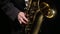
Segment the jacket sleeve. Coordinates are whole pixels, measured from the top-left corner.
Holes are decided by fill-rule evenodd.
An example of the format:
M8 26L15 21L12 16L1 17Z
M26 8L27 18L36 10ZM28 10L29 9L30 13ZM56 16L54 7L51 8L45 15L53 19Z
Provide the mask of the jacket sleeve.
M4 1L2 5L4 6L0 9L4 10L2 11L6 13L5 14L9 16L12 20L15 20L15 17L16 19L19 12L24 10L25 4L24 5L24 0L15 0L7 1L9 0L5 1Z
M20 10L15 7L13 3L8 3L1 8L4 13L14 21L18 14L19 11L20 13Z

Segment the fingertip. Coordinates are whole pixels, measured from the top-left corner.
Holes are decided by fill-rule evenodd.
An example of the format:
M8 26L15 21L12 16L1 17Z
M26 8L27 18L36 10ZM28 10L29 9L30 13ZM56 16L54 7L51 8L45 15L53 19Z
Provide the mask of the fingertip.
M26 24L26 22L22 22L25 24Z
M21 23L23 22L19 21L20 24L23 24Z

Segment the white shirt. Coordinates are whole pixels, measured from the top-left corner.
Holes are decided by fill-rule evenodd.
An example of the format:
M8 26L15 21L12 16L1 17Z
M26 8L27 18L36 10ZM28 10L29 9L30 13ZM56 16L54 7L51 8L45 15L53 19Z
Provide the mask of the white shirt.
M25 5L28 6L28 0L25 0Z

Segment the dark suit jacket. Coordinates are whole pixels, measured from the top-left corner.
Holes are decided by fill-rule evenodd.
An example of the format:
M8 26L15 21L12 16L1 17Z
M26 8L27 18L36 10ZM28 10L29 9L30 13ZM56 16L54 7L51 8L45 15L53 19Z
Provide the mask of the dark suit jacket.
M17 19L17 15L19 12L24 10L25 4L24 0L0 0L0 20L1 28L0 26L1 30L0 30L2 34L19 34L20 33L20 23L18 26L18 23L14 20ZM18 31L19 33L17 33ZM15 22L14 23L14 21L15 21Z
M0 0L0 7L2 8L0 8L4 13L5 11L6 16L7 14L13 21L17 16L18 12L22 11L24 8L25 7L24 0Z

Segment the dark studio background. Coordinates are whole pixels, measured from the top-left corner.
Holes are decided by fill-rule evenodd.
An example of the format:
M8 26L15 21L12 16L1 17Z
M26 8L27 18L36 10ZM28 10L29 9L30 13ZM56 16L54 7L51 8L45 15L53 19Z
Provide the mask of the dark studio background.
M55 8L56 12L56 16L55 17L51 19L45 18L44 19L43 23L41 27L41 31L40 32L39 30L40 34L46 33L47 34L53 34L51 33L56 34L60 32L59 28L60 26L60 1L58 0L42 0L44 3L44 1L50 4L52 8ZM11 34L11 31L16 32L18 31L18 33L21 28L18 22L16 21L18 20L12 21L3 11L2 13L0 9L0 30L2 34L6 34L4 33L9 34Z

